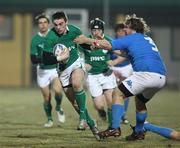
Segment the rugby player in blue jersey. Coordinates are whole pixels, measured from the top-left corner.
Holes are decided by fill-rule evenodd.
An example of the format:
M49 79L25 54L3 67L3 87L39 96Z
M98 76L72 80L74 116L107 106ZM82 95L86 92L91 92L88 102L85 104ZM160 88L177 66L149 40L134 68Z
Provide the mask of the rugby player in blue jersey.
M155 43L150 37L146 35L150 30L143 18L136 17L135 13L134 15L126 17L125 25L126 25L124 30L126 31L127 35L121 38L115 39L110 42L106 40L102 40L90 39L82 35L74 40L75 42L80 44L84 43L89 44L98 48L101 48L109 50L119 50L121 54L126 54L133 68L133 74L124 80L122 82L119 86L120 93L120 97L113 97L112 114L112 126L108 129L99 133L102 138L105 138L111 136L121 136L120 122L123 115L124 109L124 103L123 98L129 97L131 96L135 96L136 112L136 125L133 129L133 133L126 137L126 140L130 141L135 140L142 140L145 138L144 123L147 117L147 112L146 103L165 85L166 81L166 68ZM166 137L171 137L172 131L168 131Z
M110 59L112 59L108 61L108 64L113 67L112 68L117 79L117 83L120 84L122 80L123 80L132 74L133 70L131 65L128 59L124 57L118 56L117 55L116 51L112 51L114 52L110 52ZM116 39L122 37L126 35L126 31L124 30L125 24L121 23L117 23L119 24L116 24L114 29L115 35L115 37ZM128 108L129 102L129 98L125 98L127 99L124 99L124 113L122 117L122 123L127 124L130 122L127 120L126 113Z

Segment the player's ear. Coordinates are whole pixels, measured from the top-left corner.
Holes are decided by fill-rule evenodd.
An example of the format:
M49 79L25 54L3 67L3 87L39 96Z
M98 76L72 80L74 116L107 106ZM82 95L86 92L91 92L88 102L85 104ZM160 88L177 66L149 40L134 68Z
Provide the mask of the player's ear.
M68 20L64 23L67 25L68 25Z

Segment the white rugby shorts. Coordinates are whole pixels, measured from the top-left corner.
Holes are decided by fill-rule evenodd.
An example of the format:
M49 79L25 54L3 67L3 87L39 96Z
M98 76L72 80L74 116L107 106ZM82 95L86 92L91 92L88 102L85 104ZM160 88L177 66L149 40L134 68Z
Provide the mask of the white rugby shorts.
M61 82L63 87L67 86L71 84L72 84L71 79L71 73L76 69L81 68L84 72L85 70L84 65L79 57L75 62L64 70L59 72L61 73L60 74L59 78Z
M39 87L42 88L43 88L49 85L53 80L53 79L57 77L58 79L58 74L56 68L52 69L40 69L38 66L37 69L37 82Z
M93 97L97 97L103 94L103 90L108 89L112 89L116 87L117 87L116 78L113 72L110 76L104 76L103 74L91 75L93 74L88 74L86 82L87 82L87 86L90 92Z
M120 73L123 77L127 78L128 77L133 73L133 69L131 65L132 64L128 64L128 65L120 67L116 67L114 66L113 65L112 70L114 70Z
M143 94L143 96L147 99L151 99L157 91L158 91L165 85L166 81L166 76L157 73L149 72L133 72L133 74L124 80L122 82L125 87L134 95Z

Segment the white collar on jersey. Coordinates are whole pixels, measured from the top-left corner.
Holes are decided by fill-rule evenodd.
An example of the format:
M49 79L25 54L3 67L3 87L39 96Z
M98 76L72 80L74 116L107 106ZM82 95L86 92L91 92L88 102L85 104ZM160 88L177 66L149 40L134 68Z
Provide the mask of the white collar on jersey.
M69 27L67 25L66 27L66 31L62 34L65 35L69 32Z
M49 28L45 34L43 34L40 32L38 32L38 35L42 37L45 37L48 33L50 31Z

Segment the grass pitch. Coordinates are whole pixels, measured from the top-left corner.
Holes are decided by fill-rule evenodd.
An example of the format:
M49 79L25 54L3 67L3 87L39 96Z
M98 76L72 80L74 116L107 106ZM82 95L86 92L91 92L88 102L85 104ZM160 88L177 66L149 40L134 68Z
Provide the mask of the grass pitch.
M119 138L109 138L99 142L95 140L90 130L82 131L77 131L76 129L78 122L78 116L69 103L65 97L62 106L65 112L66 116L66 123L59 125L57 121L55 112L54 108L53 108L53 112L54 126L48 129L42 127L46 120L45 114L43 110L43 100L39 89L1 89L0 92L0 148L13 148L17 147L24 148L57 148L61 147L65 148L76 147L95 147L95 148L99 147L104 148L104 147L111 148L115 147L126 148L162 148L167 147L171 148L180 147L180 141L173 141L152 133L147 133L145 140L141 141L131 142L126 142L124 139L125 136L131 133L129 125L122 125L122 136ZM149 114L148 121L156 124L173 128L180 131L180 91L168 90L161 90L148 104ZM94 110L90 96L87 101L89 111L92 117L96 119L100 130L106 130L107 124L99 119L97 114ZM131 124L135 124L135 113L134 102L133 98L131 98L127 116L131 123ZM56 102L52 98L52 103L54 107Z

